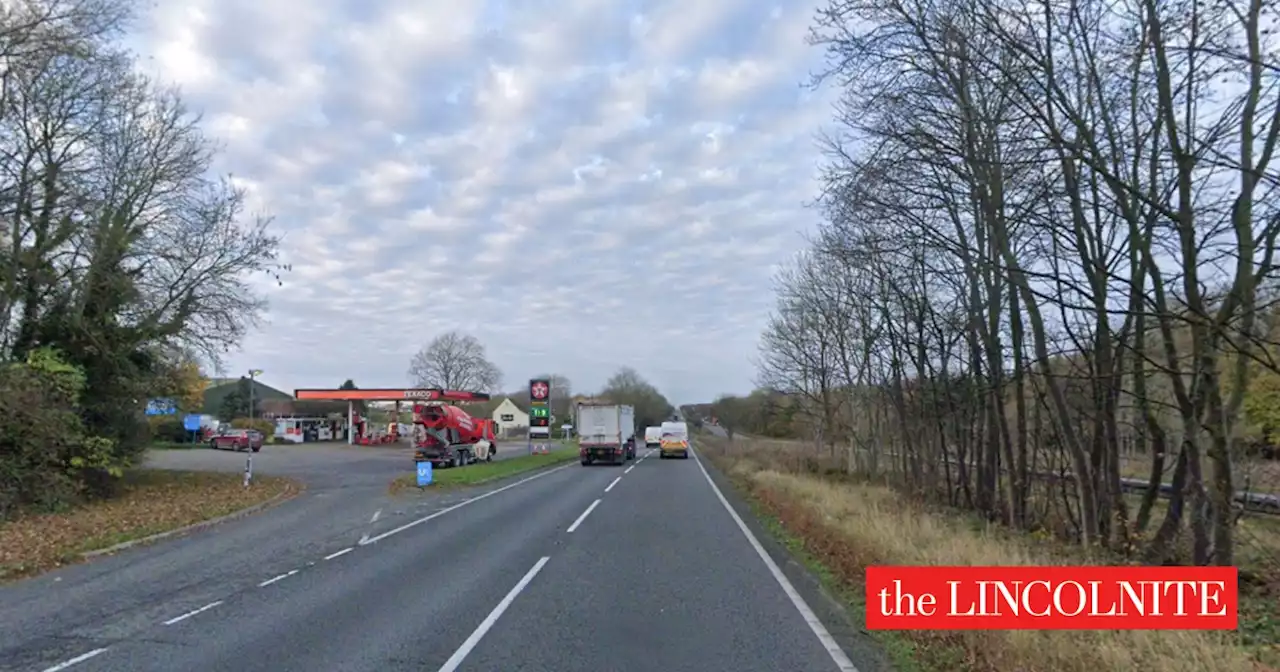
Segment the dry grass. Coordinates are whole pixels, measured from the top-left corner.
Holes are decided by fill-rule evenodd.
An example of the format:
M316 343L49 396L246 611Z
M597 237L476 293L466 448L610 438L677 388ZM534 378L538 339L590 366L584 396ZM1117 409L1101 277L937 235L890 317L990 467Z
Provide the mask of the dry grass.
M112 499L95 502L66 512L24 516L0 523L0 581L16 580L79 561L83 553L219 517L271 499L278 495L295 493L301 488L295 481L274 477L257 477L250 489L243 488L241 474L144 470L138 470L126 474L122 492Z
M1263 494L1280 494L1280 460L1242 459L1234 463L1233 475L1236 489ZM1120 464L1122 476L1131 478L1146 479L1150 476L1151 458L1145 455L1122 455ZM1175 459L1166 459L1162 481L1168 484L1171 480ZM1202 471L1206 474L1212 473L1209 459L1204 457Z
M985 565L1069 564L1087 561L1078 551L1043 537L1021 537L961 514L929 509L907 501L889 487L817 475L830 466L803 443L738 438L733 444L706 436L699 442L705 453L781 524L782 528L848 592L861 592L865 567L877 564ZM1276 671L1280 661L1275 635L1280 616L1275 583L1264 581L1241 608L1242 630L1238 633L1194 632L1040 632L1036 631L914 632L886 635L909 640L914 665L939 672L962 670L1038 672L1217 672ZM1280 553L1280 521L1258 518L1243 521L1241 562L1272 562L1252 568L1259 575L1274 578L1276 553ZM1246 632L1245 621L1252 619L1258 631Z

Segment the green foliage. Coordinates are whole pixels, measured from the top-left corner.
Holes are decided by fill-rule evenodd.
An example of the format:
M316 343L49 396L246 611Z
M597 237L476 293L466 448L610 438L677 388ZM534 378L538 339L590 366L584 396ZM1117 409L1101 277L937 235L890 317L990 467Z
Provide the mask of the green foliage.
M81 496L108 493L127 465L114 439L87 433L78 403L88 382L81 368L69 363L57 349L41 348L30 351L24 362L11 363L0 368L0 518L6 517L23 507L51 510L67 506Z
M671 418L675 409L657 389L641 377L634 369L623 367L609 379L599 396L618 404L630 405L634 407L638 427L653 426Z
M720 397L705 409L730 436L738 432L773 438L794 438L799 435L801 427L798 404L791 398L773 391L760 389L744 397L726 394Z
M246 417L232 419L230 423L233 428L248 429L255 429L264 435L264 440L269 441L274 436L275 423L261 418L255 418L251 420Z
M261 399L257 396L251 394L251 383L248 378L243 376L236 382L236 389L224 395L218 414L219 419L223 421L231 421L236 418L246 417L250 415L250 397L253 396L253 416L260 415L260 405Z
M152 440L160 442L191 442L191 432L186 429L181 419L174 416L157 416L149 419Z

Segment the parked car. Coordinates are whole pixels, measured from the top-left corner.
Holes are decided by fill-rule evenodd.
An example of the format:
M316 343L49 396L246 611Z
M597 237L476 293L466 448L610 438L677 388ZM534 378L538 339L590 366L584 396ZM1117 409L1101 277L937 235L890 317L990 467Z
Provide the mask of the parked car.
M210 442L211 447L215 449L229 449L238 451L245 450L260 451L264 441L263 433L250 429L227 429L212 438Z

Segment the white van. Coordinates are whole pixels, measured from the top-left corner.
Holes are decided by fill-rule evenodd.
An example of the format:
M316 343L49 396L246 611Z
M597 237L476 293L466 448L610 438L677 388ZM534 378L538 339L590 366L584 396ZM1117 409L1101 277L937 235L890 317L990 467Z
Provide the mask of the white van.
M659 426L650 426L645 428L644 439L646 448L656 448L660 446L662 434L662 428Z

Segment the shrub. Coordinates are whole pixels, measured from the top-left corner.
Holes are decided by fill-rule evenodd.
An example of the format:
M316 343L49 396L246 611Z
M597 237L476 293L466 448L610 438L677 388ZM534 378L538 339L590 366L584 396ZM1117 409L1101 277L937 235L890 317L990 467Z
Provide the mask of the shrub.
M84 372L68 363L55 350L44 348L32 351L26 361L0 366L0 518L8 517L23 506L51 510L65 507L81 496L108 490L121 474L123 465L116 453L116 444L112 439L87 435L84 430L79 403L85 384Z
M264 435L264 442L271 440L274 436L275 423L259 418L255 418L251 420L247 418L236 418L231 421L232 428L247 429L254 429L260 432Z

